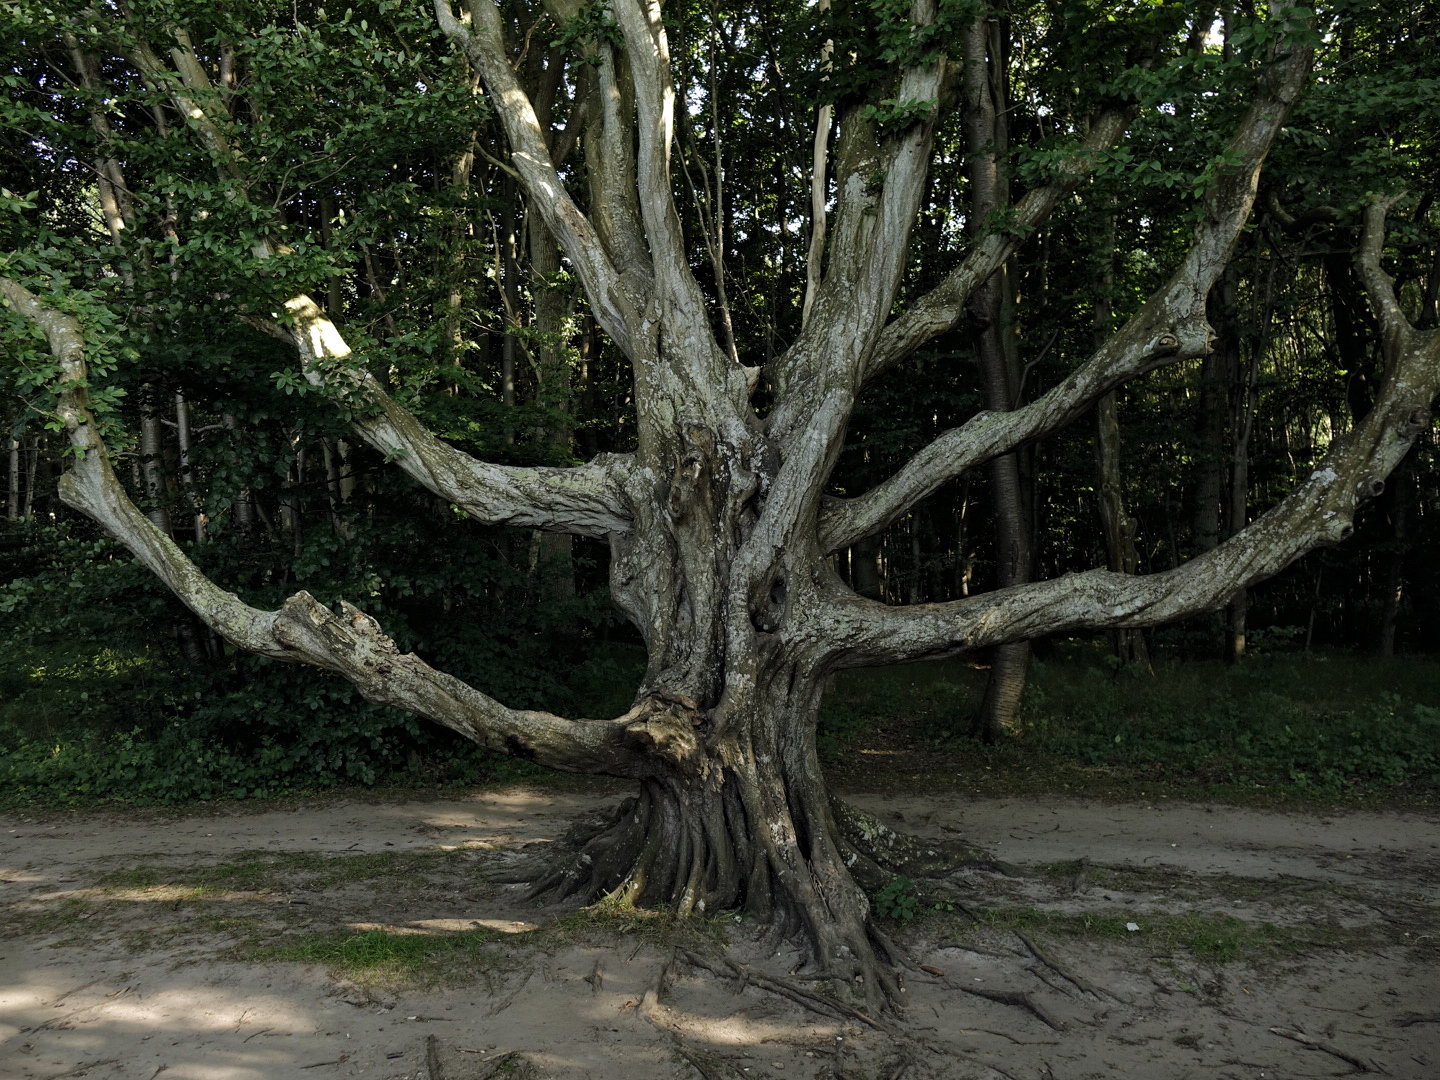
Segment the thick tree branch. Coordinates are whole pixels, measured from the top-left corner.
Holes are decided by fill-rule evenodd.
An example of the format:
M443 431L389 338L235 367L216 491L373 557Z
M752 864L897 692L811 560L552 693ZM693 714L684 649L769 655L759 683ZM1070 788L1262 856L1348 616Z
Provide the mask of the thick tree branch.
M1220 546L1169 572L1138 577L1097 570L945 604L892 608L842 592L836 581L832 603L816 610L816 621L842 640L843 665L864 666L954 653L993 644L1082 629L1131 628L1157 625L1224 605L1236 593L1279 572L1297 557L1318 546L1348 539L1358 505L1384 491L1385 479L1403 459L1418 436L1432 426L1431 406L1440 392L1440 330L1416 331L1402 313L1379 263L1386 200L1370 207L1358 261L1387 338L1387 371L1373 407L1354 431L1340 438L1301 485L1271 510Z
M620 267L633 294L649 298L655 281L650 253L644 242L638 196L635 184L636 166L633 139L633 92L628 94L618 73L615 50L607 40L597 43L598 61L595 71L598 88L592 119L587 128L586 165L590 183L590 204L598 233L616 266Z
M434 0L435 15L444 33L462 48L486 85L490 101L500 117L512 147L512 162L535 211L540 213L581 277L598 322L627 355L634 355L634 339L644 298L633 291L635 282L622 276L610 259L593 226L567 192L554 165L534 109L508 63L498 11L490 0L471 0L468 19L457 19L447 0Z
M502 466L480 461L438 439L409 412L391 398L375 378L358 363L338 331L309 296L300 295L285 304L290 321L288 335L299 352L308 381L331 392L352 409L351 427L371 446L436 495L455 504L483 523L522 526L600 538L626 534L632 526L620 494L621 477L630 460L625 455L601 455L582 467L550 468Z
M1130 378L1167 363L1207 355L1212 344L1205 314L1206 296L1223 269L1252 208L1262 165L1309 74L1311 53L1297 49L1274 64L1261 81L1260 94L1247 111L1221 160L1191 245L1176 272L1127 323L1083 365L1031 406L1007 414L983 412L961 427L943 433L893 477L864 496L846 503L830 503L822 521L822 551L836 551L883 527L941 485L971 467L1075 420L1101 395ZM976 257L988 248L998 254L997 236L991 235L943 285L886 330L886 341L897 345L902 339L918 345L930 328L939 333L944 318L959 321L964 307L948 308L949 299L970 291L983 280L978 271L992 264ZM1117 132L1121 117L1117 113L1109 118ZM1022 200L1021 207L1039 194L1038 190Z
M253 608L209 580L168 535L156 528L132 502L113 471L88 404L84 338L78 320L45 304L17 282L0 276L0 297L44 332L62 371L57 388L57 410L70 444L74 462L58 483L62 501L92 518L148 568L203 622L237 647L269 658L327 668L352 682L368 700L422 714L493 750L519 755L556 769L633 776L645 773L647 754L660 746L672 756L689 753L694 740L689 719L657 702L646 702L615 721L568 720L542 712L510 709L457 679L436 670L412 654L402 654L373 619L345 603L339 616L301 591L275 612Z
M1046 219L1064 196L1076 188L1093 170L1100 154L1121 138L1129 115L1128 110L1113 108L1100 113L1072 155L1059 167L1059 176L1050 183L1029 192L1016 204L1004 232L990 232L972 248L964 260L940 285L905 306L904 312L886 327L864 370L866 382L907 357L927 342L957 326L964 317L971 293L1003 265Z
M1393 363L1394 355L1404 348L1408 337L1415 332L1405 316L1395 293L1393 279L1382 269L1380 262L1384 238L1384 221L1389 209L1402 197L1397 195L1387 198L1373 200L1366 208L1360 246L1357 254L1356 267L1367 292L1381 330L1383 350L1387 364Z
M689 269L679 217L673 201L671 159L674 137L674 89L668 40L657 3L652 0L612 0L611 6L623 35L636 98L638 121L638 158L635 180L639 196L639 205L654 263L658 285L667 295L662 298L662 309L674 305L681 309L688 320L701 324L707 323L704 299Z
M285 303L290 325L282 328L267 320L253 320L263 329L297 346L308 381L333 393L353 408L352 426L363 439L433 493L453 503L480 522L530 527L601 538L625 533L631 525L619 499L617 477L625 459L603 455L587 465L572 469L507 467L481 462L434 437L411 413L393 400L353 356L338 330L308 295L301 294ZM215 96L207 76L193 54L188 34L177 30L172 57L180 71L178 80L142 40L133 44L132 59L151 82L169 87L173 102L197 128L223 176L244 182L244 161L202 106L200 98ZM256 243L256 254L265 259L276 255L275 245L263 238ZM187 96L182 86L198 96Z
M1154 626L1224 605L1235 593L1275 574L1311 548L1348 539L1357 505L1383 491L1383 479L1400 462L1418 434L1430 426L1430 406L1440 389L1440 332L1416 335L1396 379L1388 380L1379 402L1357 431L1339 441L1305 482L1278 505L1225 543L1172 571L1142 577L1097 570L995 592L953 603L892 608L851 595L841 595L816 617L841 641L839 666L864 666L958 653L990 645L1079 630Z
M1029 441L1059 429L1083 416L1103 393L1140 374L1182 360L1204 356L1211 350L1213 337L1202 311L1175 312L1157 295L1086 362L1032 404L1010 412L981 412L959 427L948 430L914 455L898 473L863 495L850 500L832 500L823 508L820 526L822 551L834 552L884 528L941 485L970 469Z
M799 337L771 369L780 396L767 424L771 436L783 443L803 425L807 442L812 439L812 408L838 386L857 389L898 291L929 166L947 62L943 53L904 71L894 98L901 103L925 103L929 109L912 120L901 134L882 137L857 105L842 118L838 151L835 225L823 277ZM937 15L934 0L913 0L910 16L915 27L930 25Z
M858 105L842 119L837 172L839 193L832 247L825 276L800 336L772 368L779 400L766 421L767 435L783 457L767 495L766 510L737 557L733 578L751 593L746 602L754 608L783 556L793 567L811 556L823 487L838 458L861 375L897 292L933 146L938 99L946 67L943 53L904 71L897 94L898 101L932 103L899 134L878 142L874 123L863 119ZM934 23L934 0L913 0L910 17L916 26ZM878 189L873 179L878 172L884 178Z

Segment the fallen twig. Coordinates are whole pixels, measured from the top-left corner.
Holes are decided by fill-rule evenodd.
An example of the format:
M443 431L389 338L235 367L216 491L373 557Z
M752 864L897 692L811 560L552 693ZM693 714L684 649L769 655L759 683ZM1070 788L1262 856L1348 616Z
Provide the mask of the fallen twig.
M1272 1027L1268 1030L1274 1034L1297 1042L1310 1048L1320 1050L1348 1063L1362 1072L1386 1072L1378 1063L1367 1060L1333 1045L1313 1037L1297 1029Z
M492 1016L496 1015L510 1006L527 985L533 975L533 971L527 970L519 985L502 999L490 1007L487 1015Z
M79 986L73 988L59 995L51 1001L46 1003L49 1007L58 1007L63 1001L69 997L101 982L105 981L105 977L103 976L91 980Z

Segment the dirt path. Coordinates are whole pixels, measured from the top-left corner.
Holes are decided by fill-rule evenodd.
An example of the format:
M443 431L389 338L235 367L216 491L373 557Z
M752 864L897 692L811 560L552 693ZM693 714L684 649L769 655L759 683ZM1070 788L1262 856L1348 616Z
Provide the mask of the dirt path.
M1190 805L1118 806L1081 800L856 797L896 827L937 837L964 835L1024 872L1011 875L968 871L921 885L920 916L894 931L918 966L906 973L907 1010L879 1028L783 997L827 992L746 923L688 925L603 913L579 917L526 904L521 887L492 883L486 874L551 845L576 819L613 805L616 795L515 787L457 800L381 804L335 801L290 810L139 819L107 814L0 817L0 1071L3 1080L274 1080L361 1076L387 1080L468 1080L503 1076L637 1080L801 1077L834 1080L994 1077L1033 1080L1329 1077L1364 1071L1416 1080L1440 1077L1440 820L1427 816L1359 813L1318 817ZM279 957L317 948L346 971ZM419 945L409 958L392 950L396 940ZM726 955L751 975L734 979Z

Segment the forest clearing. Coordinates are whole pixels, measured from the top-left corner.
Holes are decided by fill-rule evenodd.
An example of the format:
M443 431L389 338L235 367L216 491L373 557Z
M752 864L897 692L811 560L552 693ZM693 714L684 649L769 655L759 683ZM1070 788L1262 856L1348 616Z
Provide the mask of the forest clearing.
M834 1009L834 987L792 971L799 956L750 922L534 905L521 887L486 884L485 870L559 839L576 820L612 807L621 790L587 780L582 786L503 786L457 798L385 802L334 796L275 809L232 804L204 813L8 813L1 820L0 1060L13 1080L79 1076L107 1080L249 1080L358 1075L383 1080L458 1080L518 1076L564 1080L682 1080L713 1078L1082 1080L1089 1077L1256 1078L1374 1075L1430 1080L1440 1068L1440 999L1433 976L1440 957L1440 819L1434 813L1349 811L1311 815L1190 803L1126 804L1087 799L978 797L963 790L854 796L893 825L940 838L959 831L1009 863L1009 873L974 870L920 885L923 906L909 922L886 920L912 962L904 967L905 1008L876 1020Z

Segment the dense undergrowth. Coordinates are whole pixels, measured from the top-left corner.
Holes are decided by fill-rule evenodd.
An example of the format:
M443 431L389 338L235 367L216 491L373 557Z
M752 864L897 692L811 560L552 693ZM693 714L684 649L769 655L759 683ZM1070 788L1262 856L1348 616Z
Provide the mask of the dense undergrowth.
M995 746L983 746L965 736L984 689L984 672L955 661L880 671L847 673L838 680L822 718L821 747L828 760L841 771L862 760L854 779L882 784L899 775L944 779L984 792L1052 790L1147 798L1169 794L1263 803L1294 801L1433 803L1440 794L1440 663L1425 657L1382 659L1358 654L1283 652L1259 655L1236 667L1213 661L1161 659L1152 675L1116 672L1102 646L1077 642L1060 649L1054 660L1034 663L1024 699L1024 728Z
M1160 646L1154 676L1117 673L1102 643L1073 640L1033 667L1024 704L1024 727L993 747L966 736L983 691L985 671L961 660L840 674L826 698L819 731L821 751L840 784L934 783L985 792L1067 790L1119 797L1192 796L1256 802L1310 801L1432 804L1440 791L1440 661L1418 657L1385 660L1345 653L1262 652L1240 666L1181 659ZM337 677L225 652L186 662L174 638L187 616L161 586L102 539L38 526L9 550L10 582L0 586L0 805L172 804L204 799L265 797L347 786L437 787L538 774L534 767L483 751L433 724L369 704ZM603 592L574 595L547 605L515 603L502 612L494 601L535 586L522 575L502 576L503 561L473 557L466 566L413 559L405 588L372 589L367 606L402 644L513 704L593 717L623 712L643 669L643 654L620 634L603 633ZM302 585L327 600L364 588L365 569L347 565L343 549L313 559L305 576L266 580L260 561L248 567L251 601L269 607ZM437 608L454 612L442 636L435 627ZM217 543L204 556L223 561L227 549Z
M444 728L364 701L350 684L325 672L265 661L224 647L195 621L154 577L84 525L11 526L0 554L0 618L0 805L78 805L112 801L169 805L198 799L261 797L344 786L467 784L534 773L532 765L482 750ZM270 609L302 587L327 603L358 598L402 647L513 704L590 715L624 711L634 679L632 650L605 637L609 603L602 590L575 591L548 604L534 604L535 575L495 550L496 537L470 548L453 546L443 522L395 525L380 539L409 549L405 573L379 576L365 557L378 538L356 535L349 548L324 535L302 557L219 540L191 552L226 581L244 580L242 600ZM185 658L184 636L198 657Z

